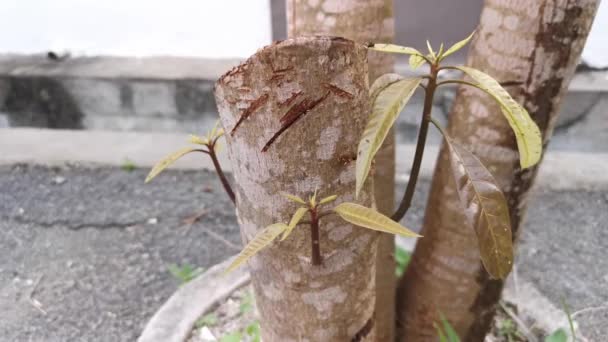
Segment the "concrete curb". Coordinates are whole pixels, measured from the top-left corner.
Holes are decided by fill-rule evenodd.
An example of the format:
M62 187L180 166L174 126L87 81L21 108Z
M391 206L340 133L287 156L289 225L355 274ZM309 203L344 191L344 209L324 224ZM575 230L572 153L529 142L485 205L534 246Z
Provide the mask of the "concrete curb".
M512 274L508 280L502 295L503 299L516 305L519 310L519 314L529 317L535 322L534 325L539 328L550 333L562 328L569 337L571 334L566 313L558 308L532 284L526 281L519 280L516 284ZM573 320L577 339L581 341L587 341L583 334L577 326L576 320Z
M130 132L69 130L59 130L24 128L11 128L9 129L0 129L0 165L8 165L18 163L23 163L59 166L68 163L101 164L113 166L123 166L127 160L139 167L151 167L162 158L172 152L189 145L187 134L146 133ZM171 168L184 169L213 169L213 163L205 156L191 154L182 158L174 164ZM230 171L230 166L225 153L220 153L220 160L223 167Z
M187 340L197 319L210 310L219 302L225 299L233 292L249 282L250 276L247 270L242 267L228 274L223 273L234 257L232 257L212 267L203 274L179 288L161 307L148 322L137 341L142 342L182 342Z
M203 274L178 289L161 307L149 321L137 342L183 342L188 339L197 319L212 309L220 302L224 300L233 292L250 282L250 275L246 267L242 267L227 275L223 275L223 270L227 267L234 257L215 265ZM516 276L511 275L507 281L502 297L506 301L517 305L520 315L532 320L535 326L547 332L552 332L561 328L569 335L568 322L565 312L559 309L532 284L522 279L516 280ZM413 239L397 239L396 244L412 253L414 246ZM577 336L582 342L587 340L577 327Z
M0 165L8 165L18 163L26 163L48 165L61 165L67 163L86 163L120 166L129 160L139 167L151 167L163 157L171 152L188 145L187 136L183 134L98 131L37 129L31 128L0 129ZM550 151L546 155L539 174L537 187L555 190L584 189L596 190L608 189L608 153L585 153ZM397 165L398 181L406 181L411 159L414 154L415 145L398 145L397 156L410 156L406 158L398 158ZM172 167L179 169L214 169L210 160L197 155L190 155L181 159ZM421 172L421 178L432 178L438 146L427 146ZM230 171L230 164L225 154L220 154L220 160L226 171Z

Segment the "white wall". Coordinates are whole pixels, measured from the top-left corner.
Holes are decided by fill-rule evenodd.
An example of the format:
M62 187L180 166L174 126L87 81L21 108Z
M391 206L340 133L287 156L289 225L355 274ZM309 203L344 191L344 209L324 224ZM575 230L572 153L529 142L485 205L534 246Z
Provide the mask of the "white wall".
M31 0L0 0L0 53L33 53L68 50L74 54L97 54L143 56L150 55L167 55L213 57L247 57L271 41L270 0ZM585 62L598 67L608 66L608 1L604 0L601 5L583 55Z
M0 52L31 53L70 50L73 54L150 55L169 55L219 57L247 57L271 41L270 0L35 0L0 0Z
M608 67L608 0L603 0L600 4L599 9L596 16L582 56L582 59L591 66L600 67Z

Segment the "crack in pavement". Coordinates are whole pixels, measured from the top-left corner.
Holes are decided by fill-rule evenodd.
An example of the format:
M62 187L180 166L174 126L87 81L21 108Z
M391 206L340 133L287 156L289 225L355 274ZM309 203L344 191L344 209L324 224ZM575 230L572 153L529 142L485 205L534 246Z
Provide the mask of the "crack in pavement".
M58 220L49 222L25 219L19 216L2 216L3 220L11 221L23 224L29 224L39 226L45 228L53 228L59 226L65 227L70 230L79 230L84 228L103 229L123 229L139 225L143 225L147 223L147 221L138 220L126 222L103 222L105 223L87 222L76 224L68 220Z

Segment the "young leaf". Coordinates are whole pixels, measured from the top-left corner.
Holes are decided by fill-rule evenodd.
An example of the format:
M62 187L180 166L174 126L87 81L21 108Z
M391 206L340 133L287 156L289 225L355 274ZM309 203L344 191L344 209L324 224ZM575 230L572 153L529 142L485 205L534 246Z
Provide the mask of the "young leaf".
M441 43L439 49L437 53L437 57L439 60L443 56L444 50L444 45L445 44Z
M316 187L315 190L312 196L310 197L309 198L309 203L311 207L316 207L317 205L317 193L318 189Z
M540 130L527 111L513 99L505 89L501 87L498 82L488 75L478 70L467 67L461 66L456 68L464 72L478 83L480 88L493 97L500 105L502 111L509 123L515 134L520 156L520 162L522 169L528 168L536 164L540 159L542 151L542 140Z
M230 272L237 268L243 263L260 251L262 249L271 244L274 239L287 229L287 225L283 223L275 223L265 228L254 237L245 247L226 270L226 273Z
M411 68L415 70L416 69L425 63L426 61L422 56L418 55L411 55L409 58L409 64Z
M465 215L472 226L475 230L478 240L482 262L489 274L494 278L504 279L511 270L513 261L513 251L511 227L507 202L499 187L491 174L479 160L470 152L454 142L446 136L451 171L457 186L457 192L465 208Z
M145 183L150 181L170 165L183 156L188 153L196 151L201 151L195 148L187 147L175 152L166 157L155 165L151 170L147 177L146 176Z
M436 55L434 51L431 46L430 42L427 39L426 42L427 48L429 52L429 56L430 56L432 60L435 60L437 56Z
M458 42L453 45L447 50L445 52L441 57L442 59L456 52L469 43L475 33L475 31L473 31L468 37L463 40Z
M280 192L281 195L286 198L293 202L299 203L300 204L307 205L307 202L306 202L301 198L297 196L289 194L290 193Z
M303 207L299 208L298 208L292 217L287 228L285 230L282 236L281 241L288 237L297 224L300 222L304 215L308 212L308 208Z
M202 138L198 136L194 135L190 134L192 135L189 135L189 142L195 144L204 145L208 145L209 141L207 138Z
M381 146L389 131L399 114L409 100L420 83L422 78L407 78L391 84L379 92L373 103L372 113L358 146L358 156L356 162L356 196L358 196L369 173L373 159L375 155Z
M369 49L382 52L407 54L412 55L414 54L421 55L423 54L414 48L402 46L394 44L373 44L373 46L370 46Z
M220 128L220 120L217 120L214 126L210 132L208 137L210 141L211 140L215 138L218 138L222 136L224 132L222 128Z
M319 205L327 204L328 203L334 201L337 197L337 195L333 195L324 198L320 200Z
M345 202L340 204L333 209L341 218L350 223L369 229L410 237L422 237L382 214L372 209L353 203L349 203Z

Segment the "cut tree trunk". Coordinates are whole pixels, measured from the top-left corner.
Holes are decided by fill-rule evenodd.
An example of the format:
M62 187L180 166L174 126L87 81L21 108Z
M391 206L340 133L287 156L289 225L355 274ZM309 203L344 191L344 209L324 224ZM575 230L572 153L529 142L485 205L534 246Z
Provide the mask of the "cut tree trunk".
M366 47L343 38L303 37L276 43L259 51L249 59L220 78L216 85L215 94L222 124L225 129L229 155L234 173L238 220L244 242L250 241L261 229L275 222L287 222L298 206L279 195L282 191L306 198L318 189L320 197L337 194L337 203L354 200L356 148L369 112ZM262 339L267 342L306 341L372 341L374 337L375 263L378 233L348 224L334 214L321 219L320 230L322 266L311 265L311 234L309 226L299 225L285 241L276 241L249 261L256 298L261 317ZM371 189L367 188L359 203L370 206Z
M477 238L472 227L466 223L450 172L447 152L444 144L438 159L426 213L423 231L424 238L420 239L409 267L399 287L399 320L402 324L400 336L401 341L437 341L433 323L438 321L440 311L452 323L464 341L482 341L490 327L504 282L490 279L480 263ZM542 131L545 148L549 142L563 97L578 61L598 5L599 0L552 0L532 1L510 0L487 0L481 15L480 25L470 50L467 65L488 73L500 82L512 81L523 82L520 86L507 88L514 98L526 108ZM449 132L454 139L477 155L493 174L505 193L509 205L514 239L518 236L527 205L528 194L537 173L537 167L524 171L520 170L516 141L513 133L495 101L480 91L463 86L459 90L449 121Z
M345 37L361 43L372 42L392 42L394 37L393 0L287 0L287 11L288 35L292 37L319 34ZM376 332L378 341L390 341L394 340L396 283L394 253L394 236L390 234L382 234L379 241L376 271ZM382 147L377 153L374 179L377 209L390 217L394 211L395 185L395 134L393 129L387 137ZM369 76L370 85L377 77L394 71L394 60L391 54L370 51L368 56Z

